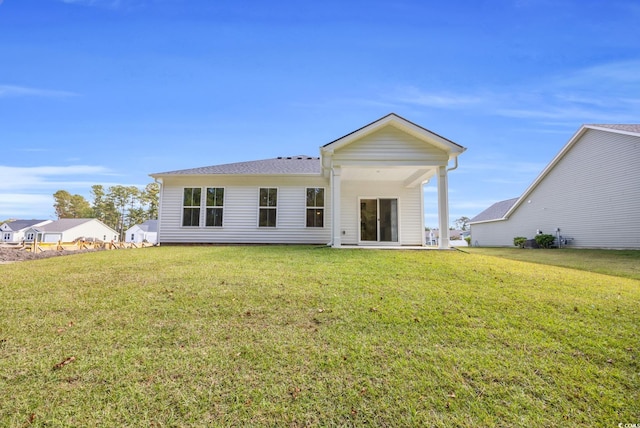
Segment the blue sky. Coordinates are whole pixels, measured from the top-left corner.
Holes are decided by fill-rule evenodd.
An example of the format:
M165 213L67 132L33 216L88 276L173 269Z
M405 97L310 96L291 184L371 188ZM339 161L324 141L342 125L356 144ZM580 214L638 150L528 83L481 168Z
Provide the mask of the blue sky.
M640 3L635 0L466 0L450 2L419 0L228 1L221 0L0 0L0 218L54 218L52 193L61 189L90 198L91 184L146 186L155 172L298 154L318 155L319 147L393 111L468 148L449 178L451 219L474 216L494 202L519 196L583 123L640 123ZM425 188L427 197L426 226L437 226L435 183Z

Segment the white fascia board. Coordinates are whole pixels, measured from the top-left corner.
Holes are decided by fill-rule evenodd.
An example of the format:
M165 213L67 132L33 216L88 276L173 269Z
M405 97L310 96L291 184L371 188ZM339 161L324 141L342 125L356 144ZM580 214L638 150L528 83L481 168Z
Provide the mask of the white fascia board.
M431 144L452 155L456 156L467 149L449 141L438 135L433 133L394 114L390 114L377 121L370 124L339 139L334 141L328 145L320 148L322 153L331 153L378 130L383 128L388 125L393 126L427 143Z
M582 127L586 128L603 131L632 136L639 137L640 137L640 133L636 132L628 131L612 128L595 126L596 125L585 125Z
M482 220L484 221L469 222L469 225L480 224L490 223L502 221L507 221L508 219L506 216L505 217L496 219Z

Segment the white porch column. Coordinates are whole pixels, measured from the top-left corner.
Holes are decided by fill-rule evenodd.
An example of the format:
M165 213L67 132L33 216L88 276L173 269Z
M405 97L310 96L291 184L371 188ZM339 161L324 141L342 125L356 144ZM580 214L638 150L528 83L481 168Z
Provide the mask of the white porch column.
M425 200L424 196L425 190L425 184L429 182L427 181L421 183L418 187L420 192L420 216L421 220L420 227L421 227L420 231L422 242L422 246L426 246L426 242L425 217Z
M341 167L333 167L331 176L332 204L332 247L338 248L341 247L341 206L340 202L341 196Z
M438 181L437 185L438 191L438 206L439 228L439 249L449 249L449 227L448 223L449 219L448 196L448 185L447 166L440 166L438 169Z

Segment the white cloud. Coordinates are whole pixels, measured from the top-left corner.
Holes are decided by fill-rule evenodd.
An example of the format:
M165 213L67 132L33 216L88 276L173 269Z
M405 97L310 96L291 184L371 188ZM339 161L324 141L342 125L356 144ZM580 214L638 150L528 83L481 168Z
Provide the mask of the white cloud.
M102 184L108 187L100 178L115 176L114 172L104 166L86 165L52 166L18 167L0 165L0 219L13 218L50 218L53 214L53 194L58 190L66 190L73 194L80 194L88 198L92 185Z
M640 83L640 61L635 60L623 61L600 64L578 70L565 76L559 76L556 80L551 82L554 86L577 87L586 87L594 85L603 86L607 86L613 85L617 86L631 84L635 85Z
M569 123L575 124L590 123L636 123L640 114L640 61L635 60L600 64L533 81L523 82L517 85L478 89L462 92L436 92L409 86L401 87L388 98L397 103L432 108L465 110L478 115L493 115L523 119L530 119L546 125Z
M397 102L422 106L442 108L453 108L474 105L478 104L482 102L482 97L440 92L425 91L416 87L408 87L398 88L398 93L392 96Z
M78 94L69 91L51 90L21 86L11 85L0 85L0 98L7 97L22 97L26 96L45 97L68 97L77 96Z
M131 0L61 0L63 3L91 7L97 7L105 9L119 9L124 6L128 3L132 3Z
M0 220L5 220L10 218L23 219L28 219L37 218L42 219L55 218L53 205L54 201L52 195L21 193L0 193Z
M78 165L72 166L52 166L20 167L4 166L0 165L0 190L9 190L28 189L31 191L38 189L44 189L85 186L90 182L83 180L78 180L78 176L91 176L92 180L88 186L90 186L96 183L95 176L102 175L112 175L111 171L105 167L99 166ZM59 177L69 177L69 180L60 180ZM53 176L57 179L52 180Z

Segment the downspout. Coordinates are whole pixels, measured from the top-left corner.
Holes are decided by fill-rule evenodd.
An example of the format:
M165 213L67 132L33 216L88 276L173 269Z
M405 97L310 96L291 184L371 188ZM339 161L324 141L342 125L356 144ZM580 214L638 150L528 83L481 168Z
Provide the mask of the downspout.
M458 158L457 155L454 159L455 164L454 165L453 167L447 169L447 173L448 172L452 171L458 168Z

